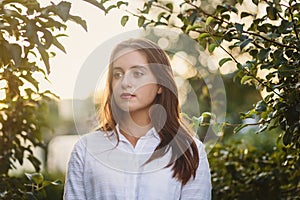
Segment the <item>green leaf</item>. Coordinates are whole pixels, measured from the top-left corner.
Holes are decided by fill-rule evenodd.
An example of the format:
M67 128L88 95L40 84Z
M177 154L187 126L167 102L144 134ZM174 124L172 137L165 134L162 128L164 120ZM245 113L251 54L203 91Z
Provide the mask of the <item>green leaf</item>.
M112 9L118 7L115 5L111 5L107 8L106 9L105 14L106 14Z
M168 3L167 2L166 7L170 9L171 13L173 10L173 4L172 3Z
M192 31L203 27L199 24L194 24L196 25L188 25L187 29L186 27L186 32Z
M238 9L234 6L229 6L229 10L237 14L238 13Z
M258 53L258 50L257 49L254 49L250 50L249 54L254 58L256 58Z
M16 67L20 67L19 66L21 62L21 56L22 52L21 47L17 44L10 44L9 47L10 53L12 57L12 58L14 61ZM2 52L1 53L2 55Z
M270 48L266 49L261 49L259 53L257 55L257 59L261 60L261 61L265 60L268 56L271 50Z
M37 47L40 54L44 63L48 74L50 73L50 69L49 56L45 49L40 45Z
M64 24L54 20L55 19L49 18L48 17L47 22L43 22L42 20L39 20L39 24L40 22L41 24L44 28L54 28L54 27L58 29L62 28L65 29L66 29L67 26Z
M105 1L101 0L100 4L97 0L84 0L84 1L89 3L95 6L105 12L106 12L106 10L104 6L103 7L103 3L105 3Z
M270 6L266 8L267 12L267 17L268 15L269 19L273 20L277 20L278 18L277 11L275 7L272 7Z
M230 15L228 14L223 14L221 15L222 19L226 19L228 22L230 19Z
M247 81L253 78L252 76L243 76L240 82L241 84L245 84L246 82Z
M62 181L58 180L52 181L45 180L44 182L43 180L42 187L46 187L50 185L59 186L57 185L62 185Z
M140 16L138 19L138 27L142 27L144 24L146 18L144 16Z
M56 181L52 181L51 184L54 185L62 185L64 183L60 180L54 180Z
M69 17L69 13L71 8L71 4L70 2L62 1L56 6L56 14L65 22L67 21Z
M165 17L163 16L167 13L165 12L161 12L157 17L157 21L158 21L162 20L160 19Z
M252 2L256 5L258 5L259 0L252 0Z
M233 60L230 58L224 58L219 61L219 65L220 67L226 63L227 62Z
M240 45L239 45L241 50L246 46L253 41L251 38L249 38L240 43Z
M255 107L255 111L259 112L263 112L267 110L267 104L263 101L262 100L258 102L257 103Z
M211 54L213 52L216 47L218 47L218 44L214 43L213 43L208 46L208 50Z
M200 117L202 121L200 122L203 123L205 125L211 124L213 120L214 121L216 118L216 117L213 113L209 112L204 112L200 115L202 116Z
M237 67L240 71L241 69L242 71L243 67L241 63L237 63Z
M87 31L87 26L86 21L81 18L82 17L77 16L69 15L69 19L80 25L84 28L85 31Z
M241 33L243 32L243 25L238 23L235 23L235 27L238 32Z
M128 2L120 1L117 2L117 7L120 8L122 6L120 5L124 5L128 6Z
M9 63L11 58L11 53L10 55L8 48L10 47L7 45L1 45L1 42L0 44L0 52L1 52L0 57L0 61L1 65L3 63L4 66L8 64Z
M235 133L233 134L237 134L239 131L249 125L247 124L242 124L234 128L233 132Z
M41 184L44 180L44 176L40 173L33 173L31 176L32 181L36 184Z
M210 37L210 34L208 33L202 33L198 36L197 40L200 41L205 38Z
M222 5L217 5L216 10L218 13L223 13L229 11L228 9L229 8Z
M291 144L292 142L292 132L291 134L289 130L286 130L285 134L284 132L283 140L283 144L286 146Z
M53 37L52 40L53 45L54 45L59 49L65 53L66 53L66 51L64 47L56 38L57 37Z
M268 124L265 124L261 127L260 128L256 133L259 134L257 133L262 133L264 131L268 128Z
M206 26L210 25L215 19L214 18L209 16L206 20Z
M22 11L22 9L13 4L10 4L11 7L14 7L20 14Z
M37 184L41 184L44 180L44 178L42 174L40 173L30 173L32 174L28 173L25 173L25 175L32 183Z
M249 16L254 16L250 13L244 12L241 13L241 18L243 18Z
M35 79L34 78L30 73L26 73L28 74L21 74L20 77L23 78L31 84L32 84L37 91L39 88L39 82Z
M282 20L280 26L278 28L279 33L286 34L292 31L292 27L293 23L286 20Z
M122 17L121 20L121 25L124 26L125 26L129 19L129 16L126 15Z
M50 45L51 46L53 38L52 33L48 30L44 28L40 28L39 30L43 32L44 35L43 36L44 40L43 45L45 49L49 49Z

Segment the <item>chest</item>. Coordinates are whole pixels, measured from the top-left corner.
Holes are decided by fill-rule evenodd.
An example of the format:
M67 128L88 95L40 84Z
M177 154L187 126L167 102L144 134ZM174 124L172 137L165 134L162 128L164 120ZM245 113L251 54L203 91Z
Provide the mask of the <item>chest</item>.
M180 199L181 183L176 179L172 177L173 173L171 167L167 168L164 167L166 163L167 158L158 159L148 164L143 165L149 156L150 155L136 155L134 154L128 155L121 152L115 153L111 152L109 153L91 157L86 160L84 174L84 181L87 187L85 188L91 188L86 192L97 196L96 192L101 194L101 199L128 199L133 200L144 199L142 200L151 199L162 199L166 200L171 199Z

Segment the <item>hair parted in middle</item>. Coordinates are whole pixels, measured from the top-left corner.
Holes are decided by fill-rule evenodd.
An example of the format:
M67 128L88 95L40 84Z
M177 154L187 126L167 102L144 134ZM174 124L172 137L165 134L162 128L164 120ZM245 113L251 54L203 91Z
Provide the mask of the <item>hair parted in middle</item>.
M151 109L150 116L152 124L158 133L161 141L147 162L163 156L170 150L172 153L172 162L167 167L172 167L173 173L173 177L175 177L185 185L191 177L195 177L199 162L198 148L193 138L193 134L183 122L180 116L180 110L177 87L174 78L170 62L164 50L152 41L145 39L129 39L118 44L111 53L110 62L108 68L108 72L105 91L103 101L98 112L99 116L100 129L104 131L110 131L115 130L116 123L119 123L122 118L121 112L113 98L113 90L112 86L114 61L120 56L127 52L137 51L146 57L150 69L156 78L158 85L162 88L162 92L155 97L153 105L158 105L163 108L165 112L162 112L157 109ZM164 117L167 121L160 120Z

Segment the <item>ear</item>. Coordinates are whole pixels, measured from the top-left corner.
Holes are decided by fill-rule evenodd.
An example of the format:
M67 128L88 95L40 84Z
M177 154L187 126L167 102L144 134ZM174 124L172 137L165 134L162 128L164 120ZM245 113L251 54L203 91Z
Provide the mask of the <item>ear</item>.
M161 94L162 92L162 87L160 85L157 92L157 94Z

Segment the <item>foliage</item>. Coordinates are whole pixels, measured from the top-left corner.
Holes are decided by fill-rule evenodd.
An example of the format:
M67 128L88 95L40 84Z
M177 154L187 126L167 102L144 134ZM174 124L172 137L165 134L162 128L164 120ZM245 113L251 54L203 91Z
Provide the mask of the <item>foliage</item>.
M21 191L25 191L25 181L23 178L17 177L11 177L3 176L2 178L1 176L0 189L0 199L4 199L4 200L8 199L12 199L17 200L22 199L23 195Z
M274 141L277 135L271 134L267 136L263 135L255 135L248 133L235 138L231 138L225 141L218 142L212 149L208 156L211 163L211 167L213 190L213 199L273 199L297 199L300 191L299 186L300 182L299 177L299 173L300 162L293 153L289 152L292 150L282 145L275 146ZM262 145L268 146L262 150ZM286 158L288 158L283 164L282 160Z
M234 79L242 84L249 84L254 86L259 90L268 92L266 96L254 106L254 108L243 114L241 118L248 118L259 117L258 123L261 128L258 132L262 132L267 129L269 130L280 126L282 130L282 137L285 145L299 149L300 141L300 111L299 56L300 41L299 37L300 25L300 4L295 0L284 1L272 0L274 1L267 0L263 1L253 0L250 5L255 8L254 12L237 9L243 4L243 0L239 0L236 5L232 5L225 2L221 5L217 5L214 11L210 13L202 9L203 2L191 0L174 3L166 1L151 0L145 2L142 7L132 11L128 8L128 12L138 18L138 26L143 27L152 26L171 27L179 29L184 33L191 35L200 45L211 53L217 48L223 49L228 55L228 57L222 58L219 63L220 67L229 62L235 62L237 73ZM234 54L235 51L248 57L246 62L239 61ZM122 17L121 22L124 26L130 17L127 15ZM267 75L263 78L260 74L260 71L267 71ZM236 131L248 125L237 126ZM265 12L258 13L259 8L265 9ZM117 3L127 5L122 0ZM104 8L107 1L103 1ZM250 19L247 22L244 18Z
M22 199L30 199L34 200L39 199L48 199L49 190L54 187L58 188L62 185L62 181L58 180L53 181L45 180L44 176L40 173L25 173L25 177L4 177L2 178L2 182L0 184L1 191L5 191L0 194L0 199L15 199L13 200ZM8 188L10 189L3 190L3 188ZM62 188L59 189L62 190Z
M30 181L30 184L26 184L26 186L30 188L30 191L28 192L24 192L26 199L45 199L47 196L45 188L46 188L52 185L54 186L58 186L62 184L63 183L59 180L53 181L45 180L43 175L40 173L34 173L30 174L26 173L25 174Z
M196 40L203 49L212 54L218 49L224 50L229 55L219 60L219 65L223 68L235 65L236 69L234 80L244 85L254 86L257 90L267 92L263 99L257 102L253 108L241 115L241 119L252 118L257 119L256 125L260 126L259 132L267 132L276 128L281 132L279 139L284 144L267 155L263 155L254 149L248 149L247 155L236 147L228 145L215 146L213 155L217 158L211 163L222 164L220 160L225 160L228 165L225 171L220 170L215 178L225 177L227 181L223 183L217 179L213 179L216 186L215 195L223 195L222 198L239 198L225 189L230 186L228 180L232 181L240 191L247 190L259 191L268 183L272 183L271 188L279 198L291 197L294 191L299 191L299 179L294 168L299 167L300 141L300 87L299 58L300 4L295 0L281 0L223 1L218 5L213 5L206 1L194 0L168 1L150 0L138 5L137 10L132 10L130 4L134 1L83 0L101 9L106 15L113 9L126 9L129 14L121 17L121 24L125 25L132 16L138 18L138 27L145 28L149 26L170 27L180 30ZM66 28L65 21L73 20L87 30L85 21L78 17L70 14L71 3L64 1L46 6L42 6L35 0L2 0L0 4L0 83L1 91L4 96L1 100L0 131L0 167L1 183L0 192L1 198L17 199L17 193L10 192L14 188L22 188L23 183L14 178L9 178L8 171L14 167L14 162L22 163L26 155L38 172L40 164L31 151L34 146L43 146L41 134L47 123L44 113L48 111L46 101L53 95L50 91L43 92L39 90L38 82L33 75L40 72L46 80L50 71L49 58L56 54L50 51L50 47L54 46L65 52L63 45L58 41L58 37L63 36L60 32ZM235 132L237 132L250 124L236 125ZM249 2L254 9L250 10L240 8ZM272 186L277 181L283 184L285 188ZM244 184L248 176L251 180L248 185ZM224 122L221 127L230 126L230 123ZM38 62L39 58L44 63L44 67ZM254 184L258 184L261 188L255 189ZM246 60L242 59L241 55L246 56ZM266 73L263 77L261 71Z
M22 180L18 183L15 178L9 178L9 170L16 168L15 163L23 164L25 158L29 160L34 167L36 171L40 170L40 162L33 153L33 147L44 147L42 134L45 130L50 128L46 116L48 109L48 101L56 96L49 91L40 91L39 86L39 82L36 75L42 75L46 81L47 76L50 72L50 66L49 59L56 54L49 49L54 46L65 53L65 49L58 39L66 28L65 22L69 20L73 21L81 25L86 30L86 22L79 17L70 14L71 3L62 1L57 4L52 3L42 7L39 2L35 0L2 0L0 3L0 85L1 89L0 112L0 179L1 185L0 190L1 198L8 199L18 199L18 193L12 191L22 187Z
M281 198L294 194L290 191L299 191L299 181L294 185L287 182L299 179L289 170L295 167L299 167L300 143L300 70L299 58L300 46L300 3L296 0L280 0L224 1L217 5L212 5L205 1L194 0L170 1L148 0L133 9L128 2L116 1L124 6L129 14L121 17L121 24L125 26L131 16L138 18L138 27L146 28L150 26L171 28L179 30L197 41L202 48L212 54L218 49L222 49L228 55L219 59L220 68L235 66L236 70L234 81L243 85L251 85L263 94L262 99L256 102L251 109L241 114L241 119L253 118L258 122L251 124L232 124L225 122L218 125L222 128L229 126L235 126L234 133L238 133L242 129L251 125L259 126L257 133L268 132L275 129L281 133L277 139L282 142L283 147L277 147L277 150L265 156L255 150L250 150L245 160L239 158L243 156L237 147L223 146L217 146L215 152L221 158L225 157L231 163L227 166L226 171L239 169L238 176L232 176L230 180L239 180L242 184L237 186L244 190L263 191L265 181L270 183L281 182L286 188L276 186L271 190ZM247 188L243 184L248 176L253 187L255 183L262 187L256 190L255 187ZM107 10L112 7L109 1L101 1L100 4ZM239 198L228 193L228 197ZM211 5L210 9L205 8L207 4ZM228 154L222 155L223 150ZM272 169L278 167L277 172ZM244 174L243 170L250 170ZM256 159L253 155L259 155ZM268 159L266 165L264 159ZM226 175L225 171L220 173ZM292 157L293 162L289 162ZM278 176L281 172L283 175ZM215 184L223 184L219 182Z

